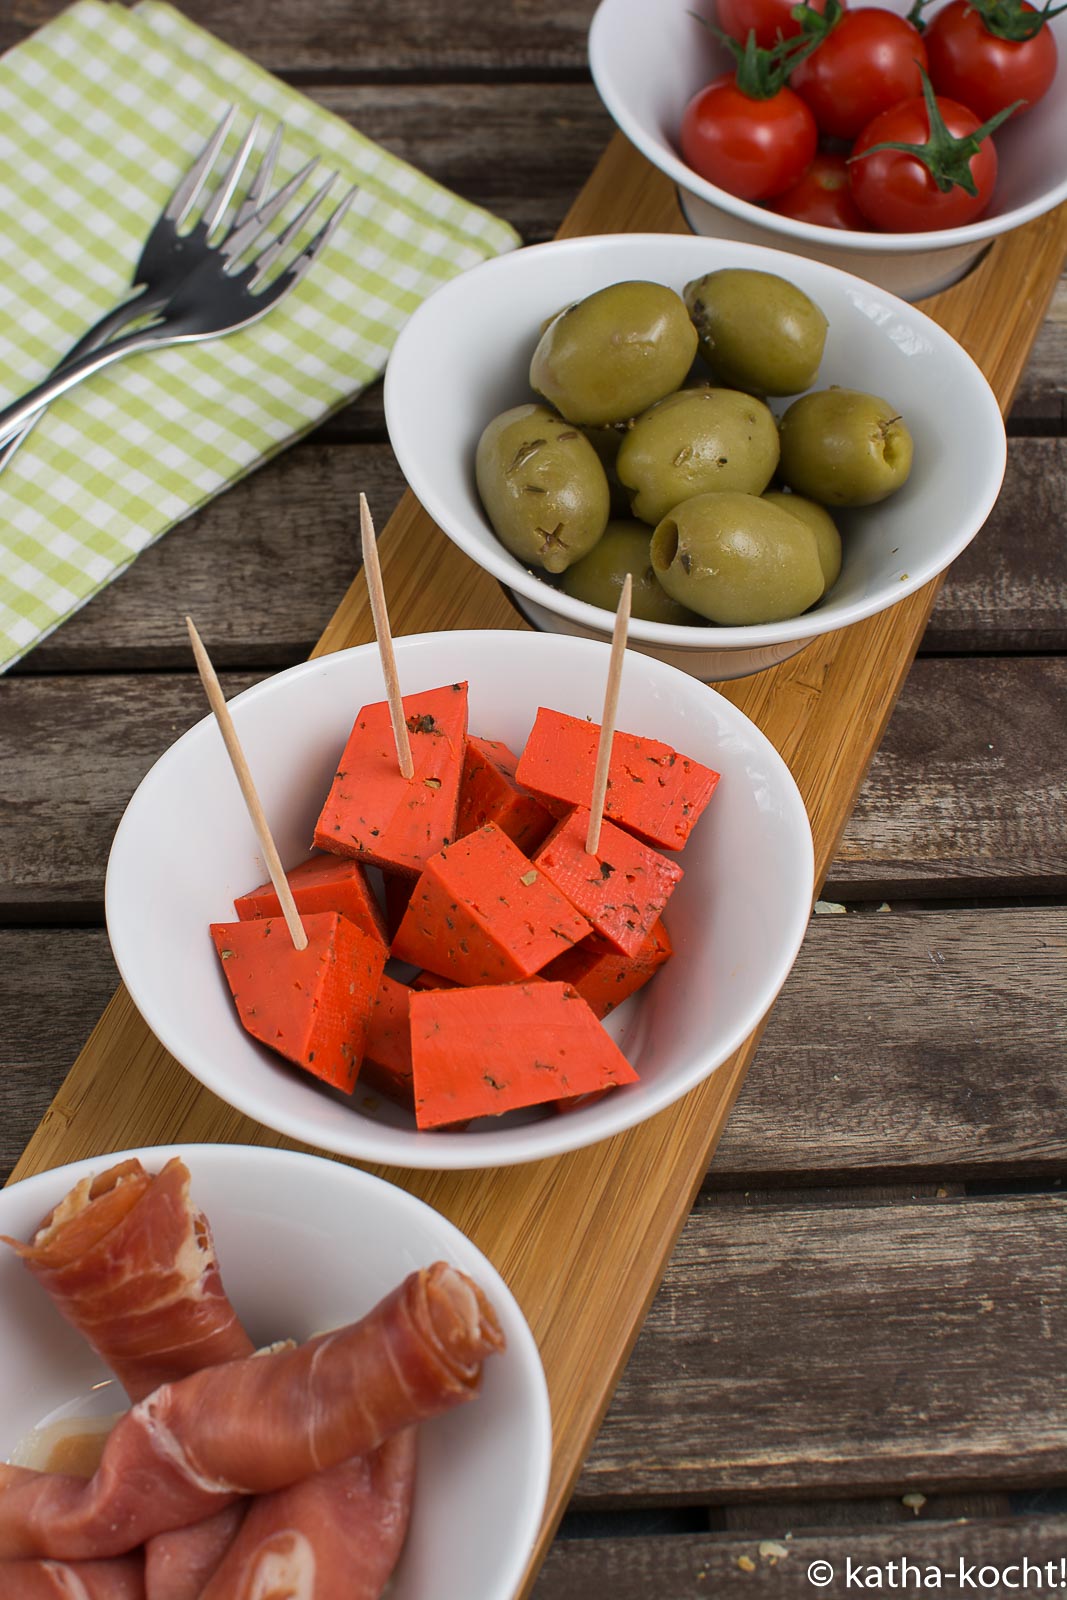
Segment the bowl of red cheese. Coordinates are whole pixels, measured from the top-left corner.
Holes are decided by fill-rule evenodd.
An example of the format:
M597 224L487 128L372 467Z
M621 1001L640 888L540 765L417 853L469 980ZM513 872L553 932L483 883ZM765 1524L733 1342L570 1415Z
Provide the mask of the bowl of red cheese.
M401 774L375 647L340 652L286 671L236 698L231 708L308 937L304 950L289 935L213 721L195 726L160 759L133 796L113 843L105 900L114 956L134 1001L168 1050L218 1096L270 1127L336 1153L407 1167L475 1167L519 1163L583 1146L641 1122L721 1066L756 1026L787 975L805 930L812 894L812 842L804 806L786 765L755 726L726 699L662 662L626 656L599 841L589 850L589 815L609 649L595 640L489 631L400 638L396 649L414 776Z

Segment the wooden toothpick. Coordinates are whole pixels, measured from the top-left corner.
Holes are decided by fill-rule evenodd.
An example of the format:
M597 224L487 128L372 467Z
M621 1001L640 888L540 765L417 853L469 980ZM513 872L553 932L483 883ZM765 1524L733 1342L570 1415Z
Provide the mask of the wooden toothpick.
M403 706L373 523L365 494L359 496L362 554L377 641L386 688L390 714L400 770L403 777L410 780L414 775L414 766Z
M631 607L632 582L631 575L627 573L622 589L616 614L596 762L593 793L590 805L590 818L586 844L586 853L595 854L598 848L606 796L616 716Z
M247 763L213 666L192 619L187 616L186 622L198 671L210 705L218 724L256 834L294 946L298 950L304 950L309 942L287 880Z

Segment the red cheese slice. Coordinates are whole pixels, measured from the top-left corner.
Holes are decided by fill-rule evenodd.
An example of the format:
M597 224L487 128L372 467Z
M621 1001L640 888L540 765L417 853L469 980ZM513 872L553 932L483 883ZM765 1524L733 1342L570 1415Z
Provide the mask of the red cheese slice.
M611 820L659 849L680 850L715 789L720 774L653 739L617 731L613 739L605 812ZM588 805L592 796L599 729L598 724L541 707L517 767L516 780L559 810L565 806Z
M361 1088L366 1087L376 1091L410 1111L414 1109L412 1077L409 1006L411 990L387 974L383 974L371 1014L359 1079Z
M474 1118L547 1103L635 1081L636 1073L578 994L567 984L537 982L412 992L410 1006L416 1121L420 1129L435 1128Z
M383 944L336 913L320 912L302 918L309 942L304 951L294 949L284 918L275 918L211 925L211 933L243 1026L253 1037L332 1086L351 1093L358 1074L372 1010L387 956Z
M298 910L302 915L334 910L363 931L384 944L388 943L384 917L362 867L357 861L329 854L316 854L285 874ZM281 916L280 902L272 884L268 882L233 901L239 920Z
M547 981L562 981L571 984L585 1000L598 1018L603 1018L623 1001L649 981L673 953L667 930L662 920L658 920L635 956L623 955L594 935L557 957L539 975Z
M585 850L591 813L579 806L560 823L534 856L533 862L590 922L595 933L623 955L637 956L684 871L676 864L620 828L603 820L597 851L591 855Z
M426 864L392 945L393 956L464 985L504 983L531 976L556 955L591 931L589 923L495 825L489 824L440 851Z
M363 707L356 719L313 835L317 848L416 877L426 860L454 838L467 723L467 684L458 683L403 697L415 774L409 781L400 774L387 701Z
M467 740L456 829L457 839L492 821L528 856L550 833L556 819L542 802L519 787L515 778L518 757L503 742L470 736Z

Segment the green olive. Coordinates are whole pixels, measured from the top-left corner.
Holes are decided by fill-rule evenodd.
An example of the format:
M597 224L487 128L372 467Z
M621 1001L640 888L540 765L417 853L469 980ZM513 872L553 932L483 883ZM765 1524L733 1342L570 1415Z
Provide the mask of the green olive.
M823 594L824 580L814 534L800 519L761 498L732 491L695 497L679 505L654 530L651 547L653 568L668 594L718 625L733 626L774 622L801 614Z
M801 289L777 275L761 271L736 268L709 273L685 287L685 299L699 336L699 350L720 382L763 395L788 395L803 392L815 381L823 353L828 322L822 311Z
M774 491L763 494L764 500L779 505L791 514L800 518L811 528L815 536L826 589L830 589L839 575L842 563L842 545L840 533L828 511L822 506L811 500L796 494Z
M768 485L777 464L779 452L777 424L766 404L737 390L704 386L672 393L638 417L623 439L615 466L620 480L630 494L633 514L654 526L682 501L704 493L732 490L758 495Z
M912 465L913 445L910 433L894 406L879 397L842 387L834 387L804 395L789 406L780 422L781 455L779 475L791 489L820 503L833 506L857 506L877 503L901 487L908 477Z
M603 466L588 439L577 429L542 405L526 404L507 410L488 424L479 441L476 454L476 482L483 506L501 543L521 562L558 574L588 552L603 534L609 516L609 488Z
M681 385L689 371L698 339L681 297L661 284L630 280L601 289L557 315L541 335L530 364L530 385L569 420L587 426L627 421Z
M561 581L562 590L570 596L611 612L616 612L626 573L632 576L631 615L638 619L674 624L702 624L702 619L670 597L660 584L652 567L650 554L651 532L645 524L632 520L610 520L604 534L592 550L567 570Z

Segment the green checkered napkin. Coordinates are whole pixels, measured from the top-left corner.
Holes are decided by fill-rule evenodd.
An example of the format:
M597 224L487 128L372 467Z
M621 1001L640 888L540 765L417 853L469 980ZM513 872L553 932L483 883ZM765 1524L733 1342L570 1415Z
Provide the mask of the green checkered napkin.
M142 0L133 10L102 0L81 0L0 60L0 405L16 398L46 374L71 342L127 292L145 237L172 190L232 101L241 109L226 154L235 148L253 112L264 114L261 150L275 120L287 127L275 181L279 185L315 153L341 174L334 193L357 181L360 194L325 252L286 301L257 325L208 343L145 353L121 362L55 402L0 477L0 672L15 661L111 580L167 529L362 390L380 374L400 327L423 298L456 273L520 242L510 226L451 194L156 0Z

